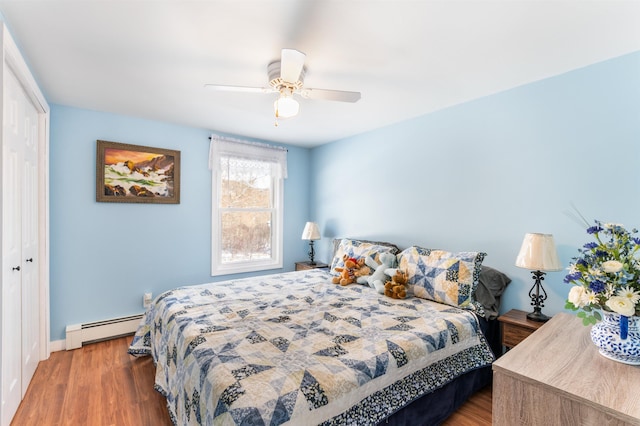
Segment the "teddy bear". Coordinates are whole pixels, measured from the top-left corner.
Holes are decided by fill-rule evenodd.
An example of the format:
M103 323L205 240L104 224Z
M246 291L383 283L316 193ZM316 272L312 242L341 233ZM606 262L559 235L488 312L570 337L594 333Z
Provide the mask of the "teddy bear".
M384 294L389 297L396 299L402 299L406 298L407 292L407 284L408 278L407 273L399 270L396 270L395 274L392 276L391 281L387 281L384 286L385 289Z
M366 278L372 274L372 270L370 266L365 262L371 258L365 256L357 259L357 263L359 268L354 272L356 278L356 282L362 284L366 283ZM377 266L377 262L375 265Z
M396 256L390 253L383 252L378 256L380 264L370 257L365 257L365 264L374 271L370 275L358 278L357 282L361 284L366 284L375 289L380 294L384 294L384 284L388 278L385 272L387 269L395 267L396 263Z
M344 267L336 267L333 269L341 274L337 277L333 277L332 282L335 284L339 284L343 286L356 282L355 271L360 268L357 259L349 257L346 253L343 257Z

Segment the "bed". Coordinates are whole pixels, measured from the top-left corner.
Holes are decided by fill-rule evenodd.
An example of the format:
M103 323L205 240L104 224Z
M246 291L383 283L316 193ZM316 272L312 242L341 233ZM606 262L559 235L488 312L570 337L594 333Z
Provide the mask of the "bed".
M156 363L155 388L166 397L169 414L176 425L218 425L263 424L267 425L408 424L438 424L473 392L489 383L497 336L496 323L468 306L462 308L420 297L420 275L414 271L411 298L393 299L380 294L367 285L336 285L330 282L341 253L336 253L331 270L306 270L178 288L159 295L143 317L129 350L133 355L151 355ZM400 266L411 270L411 261L400 253ZM480 270L479 266L471 278L478 286ZM377 252L367 251L365 255L376 256Z

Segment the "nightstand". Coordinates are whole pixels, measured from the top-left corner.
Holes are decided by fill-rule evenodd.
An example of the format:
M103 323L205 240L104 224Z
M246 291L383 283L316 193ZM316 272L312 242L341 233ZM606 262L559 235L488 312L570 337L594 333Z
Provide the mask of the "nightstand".
M295 262L295 270L297 271L315 269L328 269L329 265L323 263L317 262L316 263L312 265L309 261L303 261L299 262Z
M502 336L502 345L509 349L514 347L546 323L544 322L532 321L526 318L527 314L528 313L520 310L512 309L503 315L499 316L497 320L501 322Z

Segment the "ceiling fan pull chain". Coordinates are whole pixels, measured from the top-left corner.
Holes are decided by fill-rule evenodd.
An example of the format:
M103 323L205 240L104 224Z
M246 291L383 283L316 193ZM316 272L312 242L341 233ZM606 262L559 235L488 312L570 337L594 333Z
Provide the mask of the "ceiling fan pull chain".
M278 127L278 116L279 118L278 104L276 100L275 107L275 113L274 126L277 127Z

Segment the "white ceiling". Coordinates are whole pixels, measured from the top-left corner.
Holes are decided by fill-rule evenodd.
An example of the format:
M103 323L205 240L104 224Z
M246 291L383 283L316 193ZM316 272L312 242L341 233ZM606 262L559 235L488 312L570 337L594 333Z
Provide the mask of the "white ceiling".
M49 102L170 122L199 128L303 146L313 146L380 127L631 52L640 50L640 1L602 0L504 1L310 0L119 1L0 0L0 10ZM273 102L276 95L218 92L204 89L204 83L268 87L266 68L285 46L307 53L305 87L360 91L363 99L353 104L300 99L300 115L274 126Z

